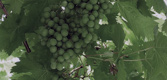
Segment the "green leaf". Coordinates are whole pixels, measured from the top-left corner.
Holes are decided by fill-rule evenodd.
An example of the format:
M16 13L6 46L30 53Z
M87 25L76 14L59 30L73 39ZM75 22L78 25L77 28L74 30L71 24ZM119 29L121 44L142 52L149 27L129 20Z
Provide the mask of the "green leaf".
M125 66L123 60L120 60L118 65L118 69L117 78L119 80L127 80L127 74L125 70Z
M167 8L165 4L164 0L146 0L147 5L150 9L153 5L153 7L155 10L156 11L160 13L161 12L167 12Z
M137 4L137 8L140 12L142 15L151 17L152 16L150 10L149 12L149 8L146 4L146 1L144 0L138 0Z
M167 21L166 19L164 25L163 23L162 31L165 31L163 32L167 33Z
M118 2L118 4L117 4L119 8L121 14L127 21L128 26L134 33L137 37L145 39L146 38L149 40L153 40L154 36L153 31L154 28L157 24L152 18L143 16L139 11L139 10L132 6L130 2Z
M8 57L9 56L6 52L2 51L0 53L0 60L6 60Z

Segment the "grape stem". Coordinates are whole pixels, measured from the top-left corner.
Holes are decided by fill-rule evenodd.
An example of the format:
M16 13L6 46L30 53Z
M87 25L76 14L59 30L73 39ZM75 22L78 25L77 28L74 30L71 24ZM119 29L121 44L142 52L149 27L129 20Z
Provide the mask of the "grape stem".
M6 19L8 15L7 10L6 10L4 5L1 0L0 1L0 5L4 12L6 16Z
M69 76L70 75L76 71L77 71L85 66L82 65L78 67L69 72Z

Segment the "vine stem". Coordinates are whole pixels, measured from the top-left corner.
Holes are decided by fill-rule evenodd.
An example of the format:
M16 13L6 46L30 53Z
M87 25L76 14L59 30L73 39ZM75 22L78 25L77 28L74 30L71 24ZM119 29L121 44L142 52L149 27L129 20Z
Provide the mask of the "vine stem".
M1 0L0 1L0 5L4 12L6 16L6 19L8 15L7 10L6 10L4 5Z
M78 67L69 72L69 76L70 75L74 72L79 70L80 69L84 67L83 65L82 65Z
M138 59L134 60L122 60L127 62L134 61L143 61L147 59Z

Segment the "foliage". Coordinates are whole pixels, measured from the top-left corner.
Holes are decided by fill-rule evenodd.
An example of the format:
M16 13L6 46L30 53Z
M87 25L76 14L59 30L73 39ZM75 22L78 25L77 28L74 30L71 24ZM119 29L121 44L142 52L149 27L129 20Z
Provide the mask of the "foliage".
M167 22L165 17L164 24L161 25L163 27L157 26L161 24L156 22L157 17L153 16L153 13L150 9L153 7L157 13L162 13L166 14L167 8L163 0L113 0L104 0L107 1L111 1L110 5L112 6L111 11L109 14L104 15L100 21L100 28L93 32L98 36L98 40L86 46L85 50L81 54L76 54L74 58L71 58L67 67L70 67L61 71L57 70L50 69L51 61L50 61L53 56L48 47L41 45L41 38L39 37L38 30L41 25L41 17L43 13L44 8L50 5L57 5L61 6L62 0L2 0L9 15L1 22L0 27L0 80L10 80L6 75L12 75L11 72L14 75L9 77L13 80L50 80L58 75L60 78L68 80L81 80L79 79L88 80L127 80L167 80L166 73L167 75L167 59L166 61L167 53L167 35ZM29 48L32 50L29 54L26 50L23 44L25 40L28 42ZM86 0L75 0L76 2L79 1L88 1ZM88 0L91 1L104 1L102 0ZM4 13L2 9L0 12Z

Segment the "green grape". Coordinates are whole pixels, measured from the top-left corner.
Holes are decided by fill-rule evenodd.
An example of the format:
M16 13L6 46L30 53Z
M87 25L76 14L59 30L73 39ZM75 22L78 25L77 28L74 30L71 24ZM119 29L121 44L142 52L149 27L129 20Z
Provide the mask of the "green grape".
M73 35L72 37L72 41L75 42L79 40L79 37L77 35Z
M103 9L99 9L100 14L101 13L104 13L104 10Z
M94 15L90 15L89 18L91 20L95 20L95 16Z
M78 42L77 42L74 44L75 48L81 48L81 47L83 43L81 40Z
M97 5L94 5L93 10L98 10L99 9L99 5L95 4Z
M97 0L90 0L91 5L92 4L95 4L99 1Z
M63 37L62 36L61 34L56 32L54 35L55 38L59 41L61 41Z
M60 18L64 21L65 16L66 15L62 13L59 15L59 19Z
M92 34L92 40L95 41L99 38L98 37L96 34Z
M48 29L43 29L42 33L40 34L44 37L46 37L48 34Z
M69 9L73 9L74 8L74 4L72 3L68 3L68 7Z
M64 29L62 30L61 31L61 35L65 37L68 35L68 31Z
M47 25L48 23L50 20L51 19L46 19L45 22Z
M74 10L70 10L70 15L74 15L75 13L75 11Z
M70 13L70 10L67 6L65 9L65 13Z
M87 45L90 41L89 39L85 38L84 41Z
M87 40L91 40L92 38L92 34L88 33L86 37Z
M57 51L57 47L55 46L51 46L50 48L50 52L53 53L55 53Z
M56 31L59 31L57 32L61 31L61 26L57 26L56 29Z
M59 55L63 55L65 51L63 51L65 50L60 48L58 51Z
M65 59L61 56L60 56L56 59L60 62L63 62L64 60Z
M64 59L68 60L70 58L70 54L66 53L63 55Z
M69 63L65 61L64 63L63 61L63 66L66 67L70 64ZM68 61L70 61L69 59ZM69 58L70 58L70 57L69 56Z
M86 7L86 3L81 3L81 8L85 8Z
M44 7L44 12L50 12L51 10L51 8L50 7L46 7L45 9Z
M57 68L59 71L63 70L63 65L59 63L57 64Z
M56 12L52 11L50 14L52 19L53 18L56 16Z
M67 1L63 1L61 4L62 6L66 7L67 5Z
M105 10L105 14L109 14L111 12L110 8Z
M70 22L70 27L75 28L75 26L76 26L74 22L72 22L71 24Z
M92 27L88 28L89 33L90 32L93 32L94 30L94 28L90 28Z
M105 2L109 2L111 0L105 0Z
M54 20L54 22L58 23L59 22L59 18L57 17L56 17L52 20Z
M50 20L48 23L49 28L50 27L53 27L54 25L54 21Z
M51 40L50 38L50 43L53 47L54 46L57 44L57 40L53 38Z
M56 62L51 62L51 69L56 69L56 65L57 66Z
M53 57L56 58L59 56L56 52L54 55L53 53Z
M41 22L44 23L45 22L45 18L41 18Z
M62 29L64 29L68 30L69 28L68 24L63 24L62 27Z
M78 49L76 48L74 49L75 53L81 54L81 49Z
M58 75L54 75L52 79L53 80L58 80L59 76Z
M49 35L53 35L55 31L53 29L49 29Z
M86 36L88 33L89 32L85 29L83 29L82 37L86 37Z
M93 7L91 4L87 3L86 5L86 9L89 11L90 11L94 8Z
M51 45L49 41L48 41L46 45L48 46L46 47L50 47Z
M43 16L45 17L43 18L49 18L50 17L50 13L49 12L45 12Z
M62 42L58 42L57 45L58 47L62 46Z
M106 1L104 0L99 0L100 3L104 3Z
M65 49L67 48L65 43L64 45L63 43L62 48Z
M104 15L105 14L99 13L99 17L98 15L99 19L103 19Z
M81 1L82 0L73 0L74 4L79 4Z
M88 14L90 12L88 10L84 9L83 12L83 14Z
M82 33L82 28L79 28L78 31L79 34Z
M72 49L68 49L70 50L67 50L67 53L71 56L75 55L74 54L74 51Z
M89 20L89 18L87 17L83 17L82 20L83 23L86 24L87 24L87 23Z
M95 24L94 28L97 29L101 28L100 27L100 25L99 24Z
M68 40L67 36L66 38L65 36L62 41L65 42Z
M93 11L92 14L95 16L93 17L98 17L98 12L97 11Z
M59 22L60 25L63 25L65 23L63 19L60 19Z
M102 3L101 7L104 9L107 9L108 7L107 3Z
M88 23L88 27L93 27L95 25L94 22L95 21L89 21Z
M68 48L72 48L73 44L72 41L67 41L66 44L67 49Z

